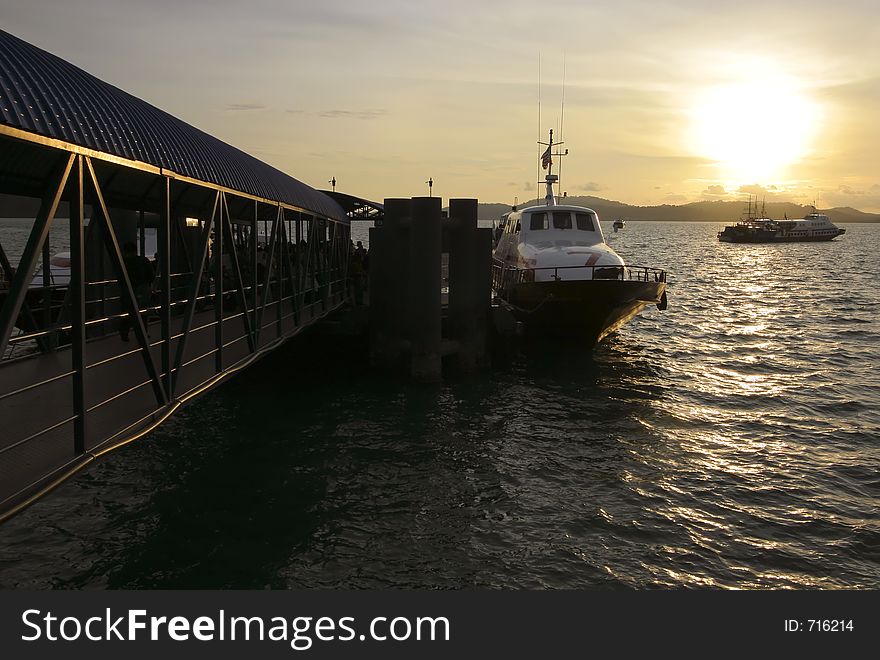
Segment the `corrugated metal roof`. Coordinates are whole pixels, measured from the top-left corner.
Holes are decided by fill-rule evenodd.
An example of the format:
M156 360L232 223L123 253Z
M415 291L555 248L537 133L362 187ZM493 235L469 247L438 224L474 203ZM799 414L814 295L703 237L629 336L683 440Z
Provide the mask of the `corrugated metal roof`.
M168 169L179 174L253 195L290 204L333 218L345 220L344 210L334 200L271 166L143 101L93 76L64 60L0 30L0 121L16 128L110 154Z

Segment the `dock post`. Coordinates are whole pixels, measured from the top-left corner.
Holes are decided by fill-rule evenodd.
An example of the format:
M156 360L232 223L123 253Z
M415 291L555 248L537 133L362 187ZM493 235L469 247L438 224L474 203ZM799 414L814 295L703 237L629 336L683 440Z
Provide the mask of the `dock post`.
M477 228L478 203L477 199L451 199L449 205L450 228L449 237L449 336L458 342L457 367L464 372L472 372L487 366L487 332L490 295L491 259L491 230L481 230Z
M411 374L414 379L426 382L437 382L442 380L441 339L441 240L442 236L441 213L441 199L432 197L417 197L412 199L412 220L410 228L409 275L409 334L411 342Z
M377 367L390 368L397 367L401 359L409 262L407 232L412 212L411 199L384 199L385 214L383 227L370 228L370 259L368 291L371 341L371 364Z

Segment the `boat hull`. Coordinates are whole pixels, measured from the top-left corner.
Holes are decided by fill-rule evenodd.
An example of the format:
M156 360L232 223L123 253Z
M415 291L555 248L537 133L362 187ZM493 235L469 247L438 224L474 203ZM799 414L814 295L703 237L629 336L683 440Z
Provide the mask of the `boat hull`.
M561 337L581 340L592 346L633 318L648 304L664 305L665 282L653 282L618 280L574 280L554 282L527 282L518 284L500 298L508 303L514 316L523 323L527 334L531 336Z
M718 235L721 242L738 243L780 243L803 242L829 242L845 232L841 230L839 234L815 236L787 236L752 234L732 234L723 232Z

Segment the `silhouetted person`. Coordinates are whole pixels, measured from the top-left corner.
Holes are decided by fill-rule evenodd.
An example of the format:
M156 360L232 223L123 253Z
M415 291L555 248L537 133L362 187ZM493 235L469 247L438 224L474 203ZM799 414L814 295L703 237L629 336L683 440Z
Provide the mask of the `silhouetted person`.
M123 264L127 272L135 298L135 302L138 308L148 307L151 303L151 294L154 277L153 265L147 257L138 255L136 245L132 242L126 242L123 247ZM122 341L129 341L129 332L134 322L132 313L130 312L121 319L119 331ZM123 283L120 282L120 289Z
M351 257L350 268L353 286L354 302L357 307L363 304L363 293L365 285L366 275L366 252L361 241L357 241L357 246Z

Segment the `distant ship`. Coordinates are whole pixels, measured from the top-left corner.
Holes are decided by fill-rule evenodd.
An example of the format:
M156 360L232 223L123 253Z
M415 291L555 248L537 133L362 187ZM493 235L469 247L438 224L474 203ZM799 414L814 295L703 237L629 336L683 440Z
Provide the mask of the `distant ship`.
M621 229L624 229L626 225L626 220L623 218L616 218L613 223L612 226L615 232Z
M772 220L763 213L757 218L757 200L753 211L750 197L748 217L734 225L726 226L718 235L718 239L723 242L742 243L812 242L819 241L829 241L845 233L846 230L835 226L826 214L816 212L810 213L801 219Z
M552 187L559 177L552 174L552 157L565 154L553 154L553 131L542 158L544 169L550 168L545 178L547 192L544 203L505 214L502 218L498 240L494 251L492 288L497 300L523 324L528 335L568 337L584 341L591 346L630 320L647 305L652 304L662 310L666 308L666 272L662 269L630 266L605 242L596 212L588 208L557 203Z

